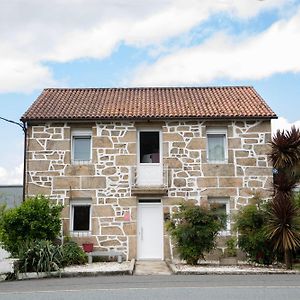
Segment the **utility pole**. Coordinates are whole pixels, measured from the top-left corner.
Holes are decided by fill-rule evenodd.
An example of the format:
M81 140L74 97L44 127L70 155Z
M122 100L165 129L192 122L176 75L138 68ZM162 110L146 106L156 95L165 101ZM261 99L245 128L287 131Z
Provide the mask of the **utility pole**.
M16 122L12 120L7 119L0 116L0 119L7 122L11 123L20 127L22 130L24 134L24 149L23 166L23 201L25 201L25 192L26 174L26 161L27 143L27 128L26 123Z

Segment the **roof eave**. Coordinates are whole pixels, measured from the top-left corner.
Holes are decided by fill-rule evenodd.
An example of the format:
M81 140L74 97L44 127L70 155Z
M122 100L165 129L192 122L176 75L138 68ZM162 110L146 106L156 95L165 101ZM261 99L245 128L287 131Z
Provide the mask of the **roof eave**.
M230 120L252 119L250 120L257 119L261 119L265 120L274 119L278 119L278 115L272 115L270 116L166 116L168 117L162 116L154 117L150 116L136 117L116 117L82 118L28 118L22 117L20 120L25 123L32 122L86 122L103 121L126 120L136 120L134 121L143 120L177 120L175 119L184 120L209 120L214 119L223 120L227 120L232 119Z

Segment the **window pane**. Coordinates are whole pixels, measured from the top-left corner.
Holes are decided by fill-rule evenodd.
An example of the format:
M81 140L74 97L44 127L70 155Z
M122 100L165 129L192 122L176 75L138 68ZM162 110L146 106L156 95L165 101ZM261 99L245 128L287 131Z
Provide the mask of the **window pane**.
M91 229L89 228L90 222L90 205L74 205L73 208L74 215L73 216L73 231L88 231Z
M143 163L158 163L160 162L160 158L159 153L160 153L159 146L159 132L140 132L140 162Z
M211 161L224 161L225 159L225 134L209 134L207 135L208 145L208 160Z
M86 137L82 136L84 137L74 137L73 141L74 153L74 160L79 160L86 161L90 160L90 155L91 139L90 137Z
M227 225L229 220L227 215L226 203L215 202L211 202L211 208L212 206L217 215L221 218L223 227L223 230L227 230ZM226 215L227 217L225 217Z

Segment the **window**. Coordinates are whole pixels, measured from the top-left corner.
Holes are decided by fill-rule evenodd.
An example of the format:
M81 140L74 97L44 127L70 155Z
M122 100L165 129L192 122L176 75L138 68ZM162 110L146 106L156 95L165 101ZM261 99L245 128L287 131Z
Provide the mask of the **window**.
M80 130L73 130L72 133L72 162L76 164L87 163L91 162L91 130L89 129L82 129Z
M224 224L224 229L219 232L220 235L230 235L230 203L228 198L210 198L208 199L210 207L211 206L214 206L215 210L219 213L221 214L225 214L227 217L226 221Z
M139 135L140 151L140 163L159 163L160 161L160 132L158 131L140 131Z
M219 163L223 163L227 161L227 141L226 137L227 135L226 129L218 128L208 128L207 131L207 158L208 162Z
M90 233L91 231L91 204L90 200L73 200L70 205L71 209L71 216L70 220L71 222L70 231L74 233L80 233L78 232L86 233Z

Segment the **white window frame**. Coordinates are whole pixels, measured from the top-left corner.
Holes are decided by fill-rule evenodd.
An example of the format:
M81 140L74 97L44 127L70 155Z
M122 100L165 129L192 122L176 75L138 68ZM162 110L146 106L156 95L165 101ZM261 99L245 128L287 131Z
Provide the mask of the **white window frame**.
M145 166L152 165L162 165L163 155L163 150L162 133L162 129L157 127L142 127L137 130L137 160L140 165L147 165ZM140 160L140 133L143 132L158 132L159 134L159 154L160 162L158 163L142 163Z
M71 137L71 160L72 164L90 164L92 161L92 130L88 128L84 129L76 129L72 130ZM74 143L74 138L76 138L77 137L90 137L90 156L89 160L74 160L74 148L75 150Z
M92 200L90 199L80 199L76 200L71 200L70 203L70 229L69 231L71 236L90 236L92 232ZM88 206L90 207L89 222L89 230L74 230L73 225L74 227L74 207L77 206Z
M231 234L231 224L230 205L230 198L222 197L209 197L208 200L209 205L216 203L217 204L225 204L226 206L226 217L227 215L226 224L226 228L220 231L219 230L219 235L222 236L230 236Z
M225 127L210 127L206 129L206 136L207 144L206 142L207 162L210 163L219 164L223 164L228 163L228 145L227 128ZM212 160L209 159L209 148L208 135L213 135L216 134L223 134L225 135L224 142L224 160L220 161Z

